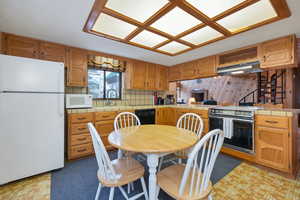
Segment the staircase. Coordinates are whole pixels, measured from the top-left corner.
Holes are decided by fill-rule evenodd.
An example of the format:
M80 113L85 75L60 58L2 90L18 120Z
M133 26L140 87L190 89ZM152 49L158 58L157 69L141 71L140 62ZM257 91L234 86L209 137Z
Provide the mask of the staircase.
M285 85L285 70L278 70L274 71L269 71L261 72L257 73L257 89L254 90L249 93L240 99L239 104L242 105L264 104L283 104L284 99L286 98Z

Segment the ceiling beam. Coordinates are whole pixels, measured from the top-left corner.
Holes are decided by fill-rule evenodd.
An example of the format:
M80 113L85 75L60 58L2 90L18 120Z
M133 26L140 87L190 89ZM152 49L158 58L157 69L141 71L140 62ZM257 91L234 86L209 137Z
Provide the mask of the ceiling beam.
M261 0L247 0L229 9L222 13L221 13L218 15L212 18L212 21L217 21L226 17L247 7L253 4L258 2L259 1Z
M273 7L276 11L279 17L282 18L286 18L291 16L291 12L286 1L287 0L270 0L271 3Z
M181 1L176 1L177 6L179 7L188 13L204 23L214 29L226 36L228 37L231 36L231 32L226 29L220 25L213 21L208 17L204 14L202 13L191 5L185 1L183 1L179 0Z
M150 26L148 26L138 21L121 14L113 10L107 8L103 8L102 12L106 14L121 20L138 27L141 29L150 31L161 36L165 37L170 40L178 42L190 47L195 47L195 45L186 41L185 41L178 39L171 35L162 31L156 29Z
M153 23L159 19L164 15L171 10L176 7L176 5L172 3L169 3L167 4L143 23L144 27L150 26ZM144 30L143 28L138 28L128 35L125 39L127 41L131 40L131 39Z
M96 0L94 4L90 13L89 14L88 20L87 20L83 29L83 31L87 32L91 30L93 27L96 21L102 10L107 2L107 0Z

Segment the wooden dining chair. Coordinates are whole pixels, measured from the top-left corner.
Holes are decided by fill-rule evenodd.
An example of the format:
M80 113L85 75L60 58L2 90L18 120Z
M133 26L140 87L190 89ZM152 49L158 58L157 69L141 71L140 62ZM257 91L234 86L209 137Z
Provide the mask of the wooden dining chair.
M224 138L224 132L218 129L212 131L207 134L196 144L191 152L188 157L187 164L185 165L181 164L173 165L164 169L157 174L157 180L159 187L157 196L160 188L168 194L174 198L180 200L202 200L207 199L212 200L212 196L211 194L212 188L212 184L210 179L215 162L218 155L223 144Z
M114 130L117 131L122 128L125 128L135 126L140 126L141 124L140 120L139 119L134 113L128 112L122 112L117 115L114 121ZM123 154L121 150L118 150L118 158L121 158ZM128 156L128 153L127 154Z
M194 113L187 113L183 115L178 119L176 127L182 129L188 130L196 134L200 140L203 130L204 126L202 118L198 115ZM189 150L184 150L186 151L182 151L174 153L177 158L178 158L178 162L181 163L182 161L182 159L187 159L187 155ZM160 170L163 163L168 162L170 161L168 160L164 161L164 157L161 157L159 165L158 170Z
M134 113L130 112L122 112L117 115L114 121L114 130L117 131L122 128L124 128L136 126L140 126L141 124L140 120L139 119ZM127 152L121 151L119 148L118 153L118 158L121 159L124 153L126 156L133 156L131 155L135 153L133 152ZM132 187L132 190L134 190L134 186L133 184L129 184L128 187L128 195L130 192Z
M132 200L144 196L146 200L148 200L148 196L146 187L145 182L143 176L145 171L143 166L137 161L129 157L125 158L118 159L111 161L106 150L104 145L97 131L92 123L88 123L88 127L91 135L94 148L98 165L98 169L97 174L99 182L98 188L96 193L95 200L98 200L100 195L101 189L103 187L110 187L109 200L113 200L115 187L119 188L123 196L127 199ZM144 192L137 194L130 198L127 195L122 186L131 183L139 179L140 179L142 186Z

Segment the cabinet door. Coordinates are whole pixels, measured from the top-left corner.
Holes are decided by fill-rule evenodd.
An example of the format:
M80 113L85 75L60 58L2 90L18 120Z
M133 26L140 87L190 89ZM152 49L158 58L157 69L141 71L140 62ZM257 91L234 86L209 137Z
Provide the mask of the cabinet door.
M297 64L295 52L295 44L296 46L295 40L295 36L290 36L282 38L281 38L270 41L265 42L261 44L261 68L268 68L284 66L289 65L295 65Z
M155 90L156 88L156 65L154 64L148 64L147 66L147 70L146 85L146 89L151 90Z
M156 90L168 90L168 80L167 75L168 71L167 67L162 66L158 65L156 68Z
M177 119L176 114L176 109L174 108L166 108L166 115L165 113L166 123L167 125L176 126L177 121L175 120L177 120L176 117Z
M31 58L38 58L39 56L39 41L33 39L17 36L11 35L7 35L5 39L6 39L6 54L8 55L24 57Z
M181 71L181 79L183 80L187 80L195 78L196 74L195 61L191 62L185 64L182 64L180 69Z
M68 50L68 64L69 62L68 71L68 80L67 85L70 86L86 87L87 85L87 54L85 51L77 49L73 49L73 48Z
M216 58L215 56L211 56L209 57L208 57L201 59L196 62L196 73L198 78L214 76L217 74L216 71Z
M158 124L163 124L163 118L164 108L157 108L155 111L156 116L155 117L155 123Z
M176 65L178 66L171 67L169 68L168 73L169 81L173 81L180 80L181 78L181 69L180 71L181 65Z
M256 140L256 156L257 162L268 167L269 167L283 171L288 172L289 170L289 147L288 143L289 139L289 133L288 129L281 129L262 127L257 127L256 130L256 136L255 134Z
M4 54L4 46L5 38L4 40L5 36L4 38L4 33L0 32L0 54Z
M62 62L66 64L66 50L65 46L60 45L46 42L41 42L40 45L40 58L44 60L54 61L55 62Z
M104 143L105 147L109 149L113 147L109 144L108 139L109 134L113 131L114 131L114 124L113 126L114 120L107 120L105 121L99 121L95 123L95 127L99 134L101 138L103 143Z
M146 87L146 81L147 71L147 67L146 63L137 61L137 62L134 63L132 70L132 74L131 78L132 84L132 89L145 89Z

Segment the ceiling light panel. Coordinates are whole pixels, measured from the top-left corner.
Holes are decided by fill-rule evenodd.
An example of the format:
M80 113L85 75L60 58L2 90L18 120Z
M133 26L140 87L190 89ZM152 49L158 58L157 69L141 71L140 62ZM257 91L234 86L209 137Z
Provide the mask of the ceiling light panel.
M172 42L171 42L157 49L168 53L174 54L184 50L188 49L189 47L180 43L174 41Z
M214 29L208 26L205 27L200 29L185 36L181 38L181 39L189 42L193 44L198 45L203 43L220 37L224 35Z
M110 16L105 14L101 13L97 20L96 20L95 24L92 29L92 30L97 32L102 33L113 36L119 38L123 39L127 36L134 30L138 27L135 26L130 24L123 21Z
M153 27L164 32L174 36L187 30L199 24L203 23L191 15L181 9L177 7L176 7L163 16L158 20L151 25Z
M185 0L192 5L200 11L206 15L211 18L216 16L216 15L220 14L229 9L245 1L246 0Z
M153 47L167 40L167 38L161 36L153 33L149 31L145 30L144 30L132 39L130 41L135 43L150 47Z
M113 10L118 12L124 15L139 21L142 22L146 21L148 19L158 11L165 5L168 3L168 0L108 0L108 1L105 6L106 7Z
M232 32L239 32L239 31L248 27L264 21L275 17L277 16L276 12L273 7L269 0L261 0L254 4L241 10L222 19L216 22L218 23Z

